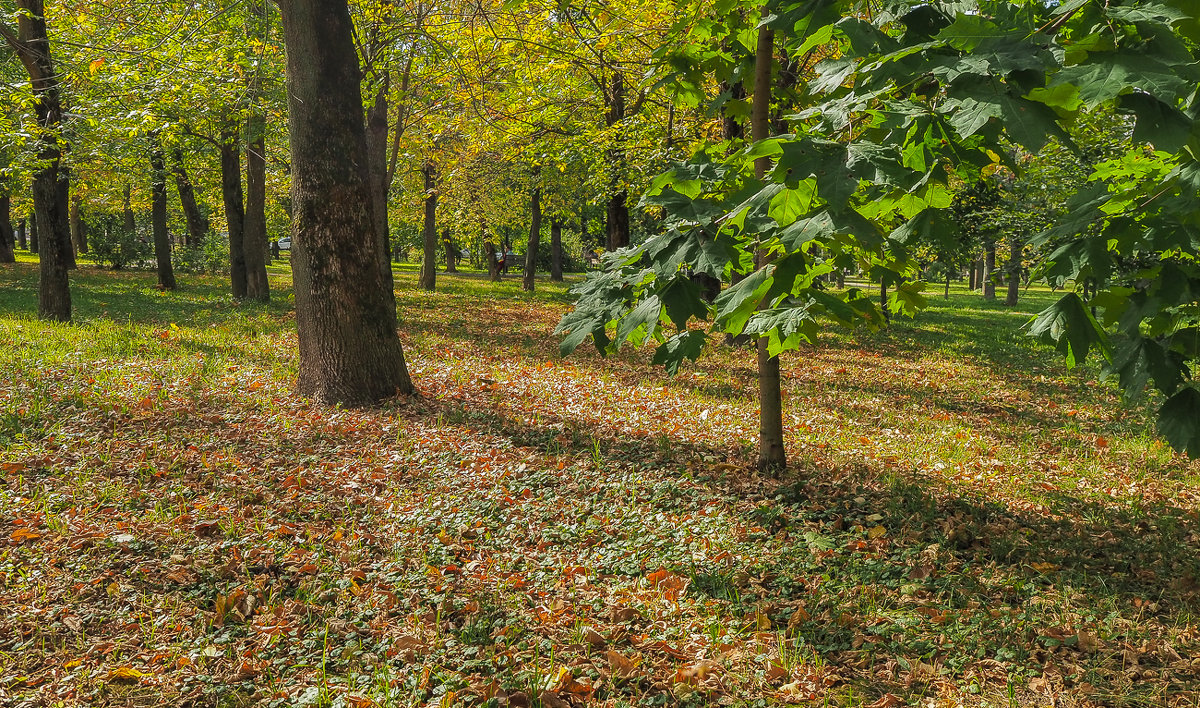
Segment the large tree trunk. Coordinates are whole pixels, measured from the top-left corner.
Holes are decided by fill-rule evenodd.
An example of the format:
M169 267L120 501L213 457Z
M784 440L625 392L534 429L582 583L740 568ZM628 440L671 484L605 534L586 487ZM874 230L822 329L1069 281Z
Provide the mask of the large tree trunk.
M551 271L550 280L556 282L563 282L563 266L562 235L563 221L559 218L552 219L551 230Z
M185 166L182 149L176 148L173 152L173 161L172 170L176 186L186 221L189 235L187 245L191 248L196 249L202 247L210 227L210 223L198 206L195 194L195 190Z
M388 195L389 189L388 166L389 109L387 98L390 83L386 73L372 105L368 109L366 118L368 161L372 202L372 212L382 256L379 266L386 290L395 311L395 289L392 261L388 208Z
M982 277L982 281L983 295L986 300L994 300L996 296L994 277L996 261L996 245L994 241L988 241L985 245L985 253Z
M1008 285L1005 302L1006 306L1015 306L1018 302L1022 278L1024 243L1020 238L1010 237L1010 253L1008 267Z
M23 218L17 223L16 234L16 238L18 243L18 247L23 250L28 250L27 231L27 218Z
M11 197L6 194L0 194L0 263L15 263L15 253L16 237L11 221Z
M395 327L395 313L379 270L380 251L373 211L360 87L361 74L346 0L280 0L288 59L289 124L291 137L293 194L293 262L299 347L299 392L324 403L363 404L414 392Z
M152 173L151 193L152 197L152 229L159 287L164 290L174 290L177 286L173 272L171 256L171 245L167 225L167 201L166 170L161 146L155 138L151 149L150 158Z
M522 285L524 290L532 292L535 288L536 263L539 249L542 216L541 201L541 186L535 187L531 195L531 222Z
M40 318L65 322L71 320L72 312L67 266L73 261L69 234L67 181L61 171L62 147L58 141L63 119L59 78L52 61L44 14L44 0L17 0L18 16L18 34L15 38L6 32L4 37L20 59L30 78L39 132L37 139L40 167L33 180L33 206L41 225L38 310Z
M82 214L81 199L77 194L71 198L69 206L69 226L71 239L74 249L77 254L86 254L88 250L86 227Z
M247 296L247 273L245 256L244 233L245 211L241 175L241 162L238 129L228 128L222 133L221 150L222 194L227 224L230 256L231 288L233 296L239 300Z
M489 280L493 282L499 282L502 278L500 265L498 259L499 255L499 251L496 245L489 240L484 242L483 249L489 275Z
M456 262L458 255L458 249L454 246L450 228L444 228L442 231L442 238L443 250L446 262L446 273L457 273Z
M768 353L768 337L758 337L757 342L757 355L760 411L760 446L757 466L762 472L777 473L786 468L787 464L783 435L781 380L779 358ZM751 121L752 137L755 142L769 138L769 115L771 92L771 74L774 46L774 31L764 25L759 27L755 61L755 89L753 100ZM756 177L763 179L769 166L769 158L759 158L755 163ZM769 260L765 251L756 254L756 267L763 268ZM764 8L764 19L767 12Z
M264 131L266 121L260 117L254 117L249 121L248 128L250 136L246 152L246 209L244 218L243 251L246 270L246 294L248 298L263 302L269 301L269 287L266 263L268 245L267 241L265 207L266 195L266 164Z
M438 199L438 192L436 188L436 167L432 161L427 161L422 169L425 187L422 261L422 265L419 277L419 285L425 290L434 292L436 285L436 264L437 250L436 211Z

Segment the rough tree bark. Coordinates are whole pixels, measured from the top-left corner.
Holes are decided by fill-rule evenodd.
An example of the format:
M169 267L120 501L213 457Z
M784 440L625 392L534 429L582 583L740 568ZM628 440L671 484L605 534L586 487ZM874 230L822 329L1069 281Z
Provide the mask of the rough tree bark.
M498 282L502 279L501 270L498 260L499 251L496 245L490 241L485 241L483 249L489 275L489 280L493 282Z
M228 127L222 132L220 148L222 179L222 195L227 224L230 255L231 289L234 297L240 299L247 296L247 276L244 241L244 231L245 211L241 175L241 164L239 140L239 131L234 127Z
M298 391L321 402L357 405L413 392L386 287L380 274L379 261L382 257L373 216L361 95L359 62L352 38L352 22L346 0L280 0L288 62L289 121L293 172L293 262L300 357Z
M265 119L257 115L248 122L249 141L246 152L246 204L243 226L243 255L246 271L246 298L264 302L269 301L269 285L266 267L266 261L268 245L267 241L265 207L266 191Z
M176 148L172 155L173 159L172 170L177 190L185 217L189 234L187 244L191 248L198 248L202 246L210 228L210 223L198 206L195 194L195 190L185 166L182 149Z
M6 194L0 194L0 263L15 263L15 254L16 236L11 221L11 197Z
M758 337L757 342L757 355L760 411L760 442L758 464L759 471L776 474L786 468L787 464L783 435L781 380L779 358L768 353L768 337ZM774 46L774 32L764 24L758 31L755 61L755 87L752 106L751 125L752 137L755 142L768 138L770 129L769 115L771 94L771 75ZM763 179L769 166L769 158L759 158L755 163L756 177ZM756 256L756 266L762 268L768 263L766 252L758 252Z
M434 291L436 286L436 260L437 252L436 211L438 199L438 193L436 187L436 167L430 159L424 165L422 169L425 190L423 236L422 265L419 277L419 286L428 291Z
M152 229L159 288L166 290L174 290L177 286L173 271L171 257L171 246L167 225L167 200L166 171L162 149L156 137L151 148L150 156L152 180L151 185L152 207Z
M536 263L539 249L542 216L541 197L541 187L537 186L531 193L531 222L522 285L523 290L532 292L535 288Z
M15 35L6 25L0 24L0 33L20 59L30 79L39 131L37 142L40 167L33 180L33 202L41 226L38 309L40 318L65 322L71 320L72 310L67 269L69 261L73 261L69 236L67 181L61 173L62 146L58 138L63 119L59 79L52 60L44 15L44 0L17 0L18 28Z
M563 268L562 233L563 223L561 218L553 218L551 225L551 269L550 280L556 282L563 282Z

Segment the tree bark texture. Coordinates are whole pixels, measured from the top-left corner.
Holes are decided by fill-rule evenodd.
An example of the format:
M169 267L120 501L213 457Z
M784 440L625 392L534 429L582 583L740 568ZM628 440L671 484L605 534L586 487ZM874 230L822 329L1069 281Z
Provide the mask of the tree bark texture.
M241 164L239 140L239 131L235 128L228 128L222 134L221 147L222 195L227 224L230 256L231 290L235 299L247 297L247 275L244 239L245 211L241 174Z
M497 245L490 241L485 241L483 249L489 275L489 280L493 282L498 282L502 279L500 265L498 260L499 252Z
M152 199L152 230L159 287L164 290L174 290L177 286L173 272L171 256L171 246L167 225L167 202L166 171L162 149L156 138L151 149L150 158L152 173L151 193Z
M346 0L280 0L288 62L289 121L293 172L293 262L299 347L299 392L320 402L352 405L365 404L414 391L395 326L395 313L378 265L382 255L373 212L362 105L359 61L352 37L352 22Z
M522 288L526 291L532 292L535 288L535 280L536 266L540 241L541 223L542 219L541 186L534 188L531 194L531 223L522 284Z
M556 282L563 282L563 264L562 235L563 223L561 219L555 217L551 224L551 271L550 280Z
M210 228L210 223L198 206L195 194L195 190L185 166L182 149L176 148L173 152L173 159L172 170L175 183L187 224L188 234L187 246L194 249L202 247Z
M17 223L16 234L16 238L19 249L28 250L27 231L27 218L23 218Z
M419 276L419 284L425 291L434 291L436 287L436 261L438 245L438 237L436 229L436 211L438 199L438 192L436 186L437 173L436 167L432 161L427 161L422 169L425 190L423 235L422 244L422 265Z
M6 194L0 194L0 263L15 263L15 257L16 235L11 222L11 197Z
M39 289L38 304L39 318L58 321L71 321L72 310L67 269L74 258L71 249L68 218L68 184L61 168L62 147L57 138L63 121L60 82L53 63L44 15L44 0L16 0L19 11L17 38L8 37L8 42L26 69L34 96L34 108L39 130L37 149L41 167L34 177L32 190L35 211L41 226L39 246Z
M620 176L614 176L611 191L607 201L606 240L606 248L611 251L629 246L630 241L630 228L627 191L620 187ZM623 122L626 116L625 90L623 74L614 70L607 99L606 125L612 128ZM619 172L624 170L626 155L619 132L615 140L615 146L609 150L609 161L613 168Z
M1022 279L1024 244L1021 239L1013 237L1010 241L1010 251L1007 269L1008 283L1005 304L1009 306L1016 306L1018 302Z
M268 248L265 211L266 201L266 189L265 118L255 117L249 121L250 138L246 152L246 205L243 234L243 254L246 270L246 297L261 302L267 302L270 298L266 261Z
M769 355L767 337L758 337L757 342L757 355L760 411L760 443L758 465L760 472L777 473L786 468L787 464L783 436L782 404L780 364L778 357ZM763 24L758 31L755 61L755 83L751 120L752 138L756 141L767 139L770 129L769 118L774 40L774 31ZM760 180L764 177L769 166L768 158L759 158L755 164L756 175ZM768 261L766 253L761 252L756 255L756 267L764 267Z

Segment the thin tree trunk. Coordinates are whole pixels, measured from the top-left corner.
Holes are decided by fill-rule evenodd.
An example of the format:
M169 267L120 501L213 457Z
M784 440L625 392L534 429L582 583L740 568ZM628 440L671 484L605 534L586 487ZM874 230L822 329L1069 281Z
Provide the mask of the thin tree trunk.
M20 250L28 250L27 231L27 218L22 218L18 223L16 230L16 236Z
M230 256L231 290L235 299L247 297L247 276L244 235L245 210L241 174L241 162L238 129L230 127L222 133L221 150L222 194L227 224Z
M122 206L123 212L123 227L127 234L132 236L136 229L135 216L131 204L131 187L127 184L124 189Z
M485 241L483 248L490 280L498 283L501 279L500 266L498 260L499 253L496 245L490 241Z
M611 251L629 246L630 241L630 232L627 191L619 186L621 182L619 176L614 176L610 194L607 201L606 240L606 248ZM606 113L606 125L612 128L622 123L626 116L625 91L623 73L614 70L608 94L608 109ZM624 170L626 156L620 131L618 131L614 147L609 150L609 160L613 169L619 172Z
M769 354L767 337L757 337L757 356L760 412L760 446L757 466L760 471L775 474L786 468L787 464L783 435L781 379L779 358ZM769 137L769 116L771 93L771 76L774 48L774 31L765 25L759 26L755 60L755 89L753 98L751 124L752 138L757 142ZM769 158L759 158L755 163L756 177L763 179L769 166ZM755 258L757 268L765 267L770 259L765 251L760 251ZM768 12L763 9L764 18Z
M971 261L968 266L968 287L970 291L974 291L976 288L977 277L976 279L976 261Z
M30 252L33 254L39 254L40 244L40 238L37 214L36 213L36 204L35 209L29 216L30 228Z
M270 300L266 261L268 245L267 241L265 212L266 190L265 119L256 115L249 120L248 125L250 136L246 152L246 208L244 217L243 250L246 272L246 297L265 303Z
M881 280L880 287L880 308L884 317L885 321L890 322L892 314L888 304L888 291L886 283Z
M540 239L542 214L541 201L541 186L534 188L531 197L531 223L524 270L522 286L525 291L533 292L535 288L535 275Z
M71 198L69 206L69 226L72 244L74 249L77 254L86 254L88 250L85 227L81 213L81 199L77 194Z
M151 192L152 196L152 229L159 287L164 290L175 290L177 286L173 272L171 256L171 245L167 225L167 201L166 170L161 146L156 136L153 141L150 157L152 172Z
M388 74L384 73L382 84L366 114L366 131L373 217L380 255L379 266L388 296L392 302L391 308L395 311L395 289L392 262L388 208L388 194L389 190L388 163L389 108L387 98L390 85Z
M360 89L361 77L348 5L345 0L280 0L288 59L289 125L291 138L294 222L293 262L299 347L299 392L324 403L363 404L414 391L395 326L395 312L381 276Z
M551 229L551 271L550 280L556 282L563 282L563 276L562 228L563 224L561 219L557 218L552 220Z
M11 197L6 194L0 194L0 263L16 263L15 254L16 236L11 221Z
M210 227L210 223L198 206L195 194L195 190L185 166L182 149L176 148L173 152L173 159L172 170L177 190L185 217L189 234L187 244L188 248L197 249L202 247Z
M436 287L436 264L437 250L436 211L438 199L438 193L436 187L436 167L431 160L426 162L422 169L425 190L422 250L423 257L419 280L420 287L427 291L434 291Z
M1024 242L1016 237L1010 237L1010 251L1008 267L1008 284L1005 303L1008 306L1014 306L1018 304L1021 281Z
M996 245L994 241L990 241L985 244L985 254L982 278L983 295L986 300L994 300L996 296L994 278L996 259Z
M446 273L457 273L456 262L458 255L457 250L454 245L450 229L445 227L442 231L442 238L443 250L446 261Z
M37 139L40 167L33 180L33 202L44 238L39 240L39 285L38 310L40 318L65 322L71 320L72 309L67 266L73 260L69 236L67 181L61 171L62 145L58 142L63 120L59 78L52 61L44 14L44 0L17 0L18 18L18 33L16 38L5 32L5 39L20 59L30 78L39 133Z

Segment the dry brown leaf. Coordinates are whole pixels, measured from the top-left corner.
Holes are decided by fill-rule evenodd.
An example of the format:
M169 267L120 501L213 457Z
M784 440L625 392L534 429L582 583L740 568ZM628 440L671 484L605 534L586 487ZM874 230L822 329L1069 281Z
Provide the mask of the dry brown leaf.
M609 650L605 654L613 673L622 678L629 678L636 670L639 663L634 660L630 659L613 650Z

